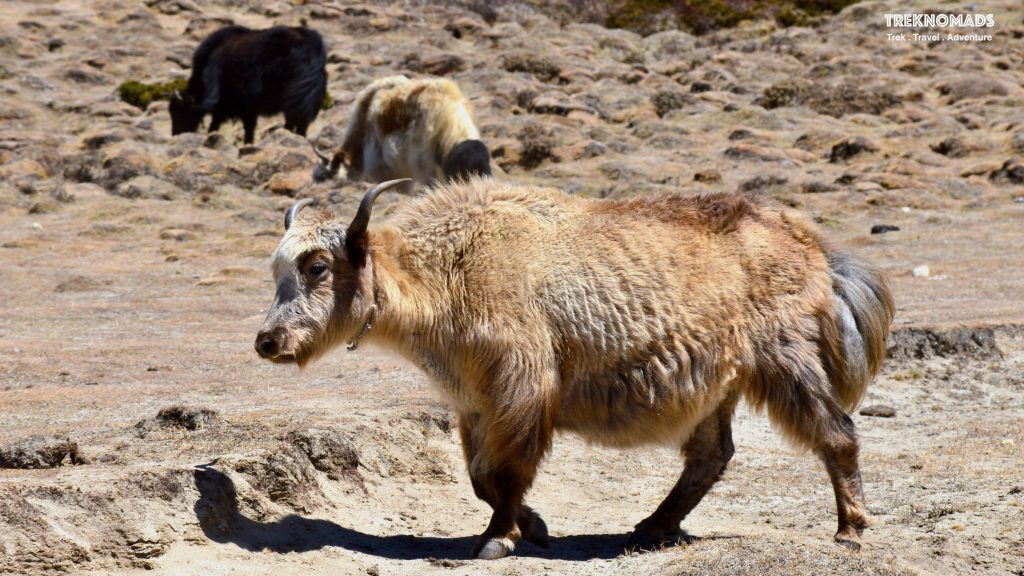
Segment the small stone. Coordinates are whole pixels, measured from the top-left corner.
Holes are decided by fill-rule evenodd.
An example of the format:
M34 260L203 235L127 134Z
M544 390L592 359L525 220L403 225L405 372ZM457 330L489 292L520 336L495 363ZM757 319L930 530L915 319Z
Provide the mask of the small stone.
M207 135L202 145L205 148L220 150L224 150L230 148L231 144L225 136L218 132L214 132Z
M930 274L930 269L928 265L920 265L922 266L915 267L912 271L912 275L915 277L928 277Z
M568 96L557 92L550 92L536 97L530 104L530 111L539 114L550 114L562 116L566 116L571 112L577 110L587 110L587 108L576 103Z
M763 176L755 176L754 178L746 180L739 185L739 190L743 192L748 192L763 191L772 187L784 185L788 183L788 178L775 175L767 175Z
M127 138L123 132L100 132L85 136L82 140L83 147L88 150L98 150L105 146L123 141Z
M835 163L839 163L864 152L874 152L879 150L878 145L873 141L861 136L856 136L842 141L832 146L830 157L830 162Z
M753 132L747 129L742 128L732 131L728 136L728 140L732 141L748 139L754 136Z
M790 159L780 151L766 147L741 142L726 149L724 153L727 157L739 160L757 160L769 162L782 162Z
M166 240L173 240L181 242L195 239L195 234L190 231L182 229L171 229L166 229L160 233L160 238Z
M392 30L398 27L399 23L397 20L384 16L381 16L368 19L368 24L379 32L383 32Z
M589 141L582 149L577 156L577 158L590 158L605 155L608 150L608 146L596 141Z
M860 415L868 416L872 417L889 418L896 416L896 410L892 406L880 405L871 405L863 407L859 412Z
M1016 152L1020 153L1024 153L1024 131L1022 131L1014 134L1011 139L1010 144L1011 148Z
M808 194L831 192L838 190L838 186L830 183L815 181L804 183L801 189L803 193L810 193Z
M705 183L715 183L720 182L724 179L719 171L711 169L695 173L694 176L694 181Z
M483 25L478 21L474 19L466 17L461 17L445 25L445 30L452 34L453 38L460 39L476 33L482 29Z
M208 426L216 422L220 418L216 410L200 407L172 406L160 410L155 419L162 424L180 427L185 429L194 431Z
M423 73L439 76L445 76L465 70L468 66L467 60L455 54L445 53L422 56L418 53L414 52L407 55L403 61L403 65L410 70L414 72Z
M714 88L709 83L701 81L696 81L691 84L690 89L690 93L701 93L710 91Z
M901 229L897 226L885 224L878 224L871 227L870 234L883 234L891 232L899 231Z
M959 158L967 155L969 151L968 148L961 139L953 137L954 138L948 138L936 144L930 146L932 151L950 158Z
M1010 158L997 170L993 171L989 176L989 179L998 183L1024 184L1024 165L1016 158Z

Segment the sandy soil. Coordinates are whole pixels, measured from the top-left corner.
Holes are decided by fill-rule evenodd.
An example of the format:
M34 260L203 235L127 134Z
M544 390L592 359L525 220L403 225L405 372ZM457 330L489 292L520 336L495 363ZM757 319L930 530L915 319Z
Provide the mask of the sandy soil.
M677 32L647 38L591 26L561 26L526 5L503 6L493 26L471 10L425 2L388 6L155 0L0 4L0 450L66 438L77 445L76 462L50 469L0 469L0 573L207 574L621 574L1024 574L1024 205L1019 158L1024 152L1024 25L1014 2L978 2L978 11L997 14L996 41L975 45L891 44L881 19L896 3L864 2L811 29L756 24L696 39ZM424 375L380 350L340 351L302 372L257 361L251 344L274 291L267 265L292 195L311 196L341 212L351 211L363 188L349 183L309 184L314 155L276 119L261 120L256 148L242 148L238 127L225 128L221 137L171 136L164 102L140 111L117 101L115 88L123 79L162 80L184 72L196 41L222 20L262 26L308 19L330 42L332 107L312 127L324 149L336 143L354 93L374 77L396 72L448 74L473 99L479 124L506 178L550 184L582 195L616 197L659 190L764 190L816 217L830 237L881 265L894 280L899 310L887 365L864 404L894 407L895 418L854 415L863 440L862 464L870 512L878 519L859 555L832 545L834 502L824 469L814 458L786 447L761 416L741 409L735 434L738 451L727 475L684 523L695 542L655 553L623 555L626 533L658 504L682 469L675 449L611 451L561 436L529 497L552 529L551 549L520 543L513 556L483 567L468 556L490 514L468 486L452 417ZM811 81L818 96L845 82L865 89L822 104L809 95L792 105L766 109L765 91L794 77ZM542 54L548 61L537 73L506 71L509 58ZM833 147L859 135L869 149L832 162ZM383 219L407 198L392 194L374 215ZM890 93L895 104L872 110L876 95ZM897 233L869 234L875 224L898 225ZM186 413L157 415L175 405Z

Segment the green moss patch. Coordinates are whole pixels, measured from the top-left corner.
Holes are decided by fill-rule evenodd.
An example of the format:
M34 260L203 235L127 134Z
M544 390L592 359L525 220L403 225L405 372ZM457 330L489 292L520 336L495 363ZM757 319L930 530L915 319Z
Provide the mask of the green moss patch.
M163 83L148 83L132 80L123 82L118 88L118 93L121 100L144 111L153 101L169 100L174 91L184 91L187 86L187 79L179 78Z

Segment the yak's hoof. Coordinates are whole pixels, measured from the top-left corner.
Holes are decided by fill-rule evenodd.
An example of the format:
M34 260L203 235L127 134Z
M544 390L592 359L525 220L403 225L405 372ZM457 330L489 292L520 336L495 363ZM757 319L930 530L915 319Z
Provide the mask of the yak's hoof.
M667 530L661 530L637 527L627 541L626 552L652 551L668 547L691 543L694 539L683 530L678 528Z
M485 542L482 546L478 546L478 549L475 554L478 559L487 560L495 560L506 556L511 553L514 548L514 543L509 538L492 538Z
M836 543L852 552L859 552L863 546L858 539L844 534L836 534L835 539Z
M524 540L542 548L548 548L550 544L548 529L545 522L536 512L530 511L529 515L522 518L517 523Z

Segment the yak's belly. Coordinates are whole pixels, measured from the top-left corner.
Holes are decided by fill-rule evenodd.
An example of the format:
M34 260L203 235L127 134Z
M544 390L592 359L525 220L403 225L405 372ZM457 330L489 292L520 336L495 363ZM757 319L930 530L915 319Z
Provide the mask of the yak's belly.
M665 373L644 378L644 370L637 370L628 375L602 375L586 380L578 380L563 388L556 429L575 433L591 443L617 447L629 447L650 444L681 445L705 417L715 409L727 392L732 376L719 381L706 383L696 389L683 374Z

